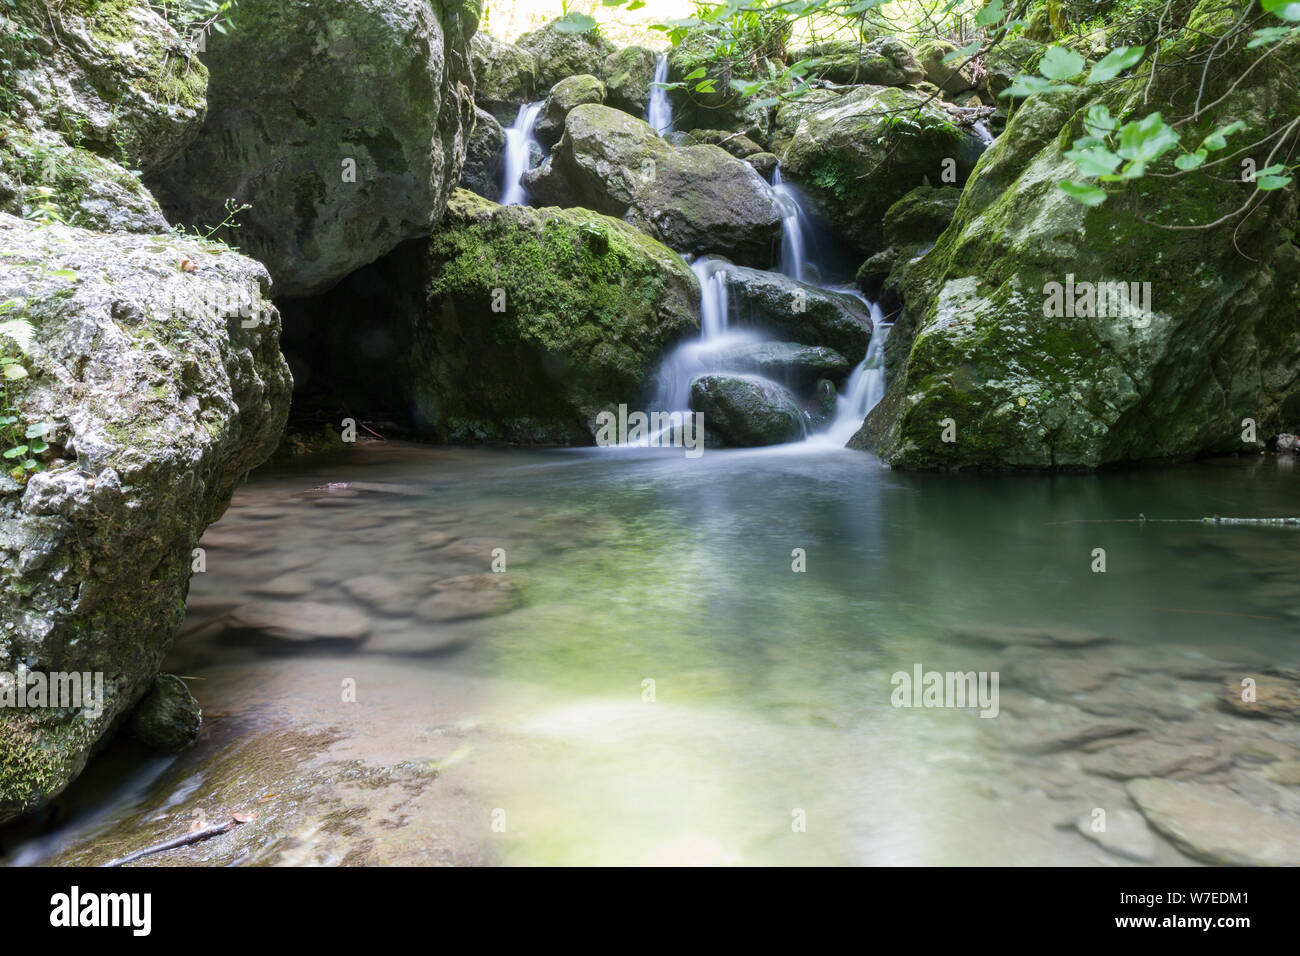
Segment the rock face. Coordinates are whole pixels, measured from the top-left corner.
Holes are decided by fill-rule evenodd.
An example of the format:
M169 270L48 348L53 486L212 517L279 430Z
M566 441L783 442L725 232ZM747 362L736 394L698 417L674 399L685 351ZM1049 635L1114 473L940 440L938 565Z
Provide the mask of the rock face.
M902 309L902 288L909 268L920 261L920 256L928 251L954 217L962 191L954 187L935 187L922 185L908 193L886 211L882 225L886 248L869 258L857 272L857 283L862 292L880 307L883 316L891 319Z
M690 410L704 413L707 432L721 437L727 444L740 447L765 446L798 440L806 433L806 419L793 395L781 385L760 376L709 374L698 377L691 385Z
M550 149L563 135L565 120L571 110L577 106L590 103L599 104L604 103L606 92L604 84L593 75L584 74L565 78L553 87L547 97L533 128L534 136L543 147Z
M480 32L473 36L470 47L471 59L475 81L474 94L476 104L494 116L502 125L507 126L513 122L521 105L539 98L545 87L539 89L536 57L530 52Z
M171 219L189 225L215 226L226 220L226 198L252 206L238 217L239 226L218 234L268 266L279 297L320 293L348 273L394 248L400 241L427 233L437 220L460 175L467 140L473 123L472 76L467 45L478 23L469 8L417 0L397 5L385 0L344 0L330 5L326 23L316 5L265 0L241 0L236 30L210 38L205 61L211 73L208 117L196 140L173 162L147 179Z
M759 327L790 341L833 349L852 362L858 361L865 355L873 329L872 322L863 304L852 296L829 291L774 273L740 267L727 266L729 294L743 323Z
M5 9L15 42L6 44L0 67L0 211L24 217L34 215L37 202L47 202L66 223L102 231L158 232L169 228L155 200L128 168L151 170L170 159L195 136L205 114L207 72L184 41L147 3L126 0L110 4L80 4L60 10L57 37L44 7L25 3ZM39 186L52 190L50 197L38 198Z
M1174 231L1141 221L1212 223L1242 205L1243 194L1198 173L1179 180L1157 215L1150 212L1137 188L1111 196L1101 207L1083 207L1056 188L1056 182L1078 177L1063 153L1080 129L1087 101L1064 95L1026 99L965 190L953 222L923 260L910 268L904 284L905 310L885 349L891 387L851 446L876 449L889 463L905 467L1091 468L1114 463L1243 450L1242 419L1254 419L1261 436L1278 431L1300 402L1300 249L1290 237L1298 214L1296 194L1279 192L1241 223L1210 231ZM1265 135L1278 111L1300 112L1300 94L1276 77L1254 75L1229 96L1223 107L1247 124L1240 136ZM1152 87L1153 101L1186 107L1188 94L1167 78ZM1106 283L1099 307L1089 308L1081 285L1065 309L1065 285ZM953 419L956 441L943 441L941 420ZM1209 100L1226 93L1206 88ZM1125 300L1137 314L1122 315Z
M31 374L12 394L22 424L50 423L42 470L21 485L6 476L0 483L0 672L83 672L103 674L103 700L87 709L0 709L0 821L11 817L59 792L78 774L99 738L150 689L184 608L196 541L226 507L236 482L273 451L286 419L291 383L278 347L279 315L266 298L270 280L261 264L217 247L168 236L105 235L58 225L41 226L0 214L0 302L26 301L20 312L37 330L25 363Z
M652 50L638 46L629 46L610 54L604 62L604 74L607 91L607 104L637 117L644 117L648 109L651 85L659 56Z
M1244 799L1224 787L1207 784L1140 778L1127 783L1128 793L1151 825L1191 856L1212 864L1234 866L1300 866L1300 824L1282 819Z
M779 213L768 188L754 168L713 145L674 148L663 141L648 124L621 111L598 105L581 105L568 113L564 134L545 164L525 176L526 185L539 202L590 208L625 220L681 253L717 253L747 265L770 266L780 227Z
M881 219L888 208L910 190L928 180L943 181L944 170L950 168L960 183L970 174L984 147L976 134L956 126L944 111L926 101L925 94L899 88L861 87L817 106L792 107L790 118L776 120L795 129L781 156L782 169L789 179L802 186L818 213L841 231L865 257L882 249Z
M465 188L494 201L499 199L504 174L506 139L505 132L493 115L481 109L476 109L474 129L469 139L460 184Z
M534 56L537 64L537 88L547 90L566 77L587 74L603 78L605 60L616 51L611 42L592 31L580 33L566 33L557 28L557 21L551 21L542 27L528 32L519 37L516 46Z

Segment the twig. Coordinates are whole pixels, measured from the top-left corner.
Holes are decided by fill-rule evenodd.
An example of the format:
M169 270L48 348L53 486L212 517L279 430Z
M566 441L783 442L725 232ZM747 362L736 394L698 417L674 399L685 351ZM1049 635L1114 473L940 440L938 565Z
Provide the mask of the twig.
M104 867L117 867L130 863L147 856L193 844L227 832L257 816L254 814L234 815L226 822L195 831L162 843L136 851L128 855L100 865Z

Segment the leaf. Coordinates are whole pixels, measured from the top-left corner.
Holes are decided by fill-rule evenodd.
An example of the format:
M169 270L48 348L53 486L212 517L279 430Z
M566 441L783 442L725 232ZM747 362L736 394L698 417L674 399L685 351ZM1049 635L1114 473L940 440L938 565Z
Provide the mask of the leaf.
M1100 104L1091 107L1085 117L1085 126L1090 132L1105 134L1113 131L1117 125L1117 120L1112 117L1107 106Z
M709 78L696 85L695 91L699 93L711 94L716 92L713 78Z
M1295 0L1261 0L1261 6L1266 12L1270 12L1283 19L1290 21L1300 21L1300 3Z
M627 7L628 11L635 11L644 8L646 4L644 0L633 0Z
M683 77L683 81L689 81L702 78L708 73L705 67L700 67Z
M28 377L28 372L22 365L16 364L11 364L4 367L4 379L14 381L24 379Z
M1175 159L1175 165L1179 170L1186 171L1197 168L1204 163L1207 155L1206 150L1202 148L1192 153L1186 153L1180 156Z
M1085 176L1099 176L1113 173L1122 161L1121 157L1103 147L1093 147L1085 149L1069 151L1064 154L1066 158L1072 160L1081 173Z
M28 450L28 446L24 445L20 445L9 449L3 453L3 457L7 459L15 459L27 454Z
M1202 144L1203 148L1213 152L1227 147L1226 137L1245 127L1245 123L1241 121L1236 121L1228 125L1221 127L1206 136Z
M1265 176L1257 177L1256 182L1258 188L1262 191L1270 191L1282 188L1291 183L1293 177L1287 176L1281 176L1269 175Z
M1066 91L1073 89L1071 85L1056 85L1043 78L1026 74L1022 74L1015 77L1010 87L999 95L1003 98L1014 97L1024 98L1036 94L1043 94Z
M1075 52L1059 46L1050 46L1043 55L1039 68L1039 74L1051 80L1065 81L1081 73L1085 64L1084 58Z
M1254 31L1252 40L1248 43L1247 48L1252 49L1284 39L1296 31L1296 28L1286 27L1269 27Z
M1079 183L1065 181L1056 183L1058 189L1085 205L1094 206L1101 204L1107 198L1107 194L1100 188L1087 183Z
M0 338L8 338L17 344L20 350L25 354L30 351L34 338L34 329L30 322L21 318L0 322Z
M1003 0L991 0L976 14L975 21L977 25L987 27L1000 21L1006 14Z
M1121 73L1140 62L1145 53L1145 46L1119 47L1113 49L1097 63L1092 67L1086 82L1090 84L1105 82L1113 79Z
M44 437L50 429L50 424L46 422L41 422L27 426L24 433L24 437L31 439Z
M46 442L39 440L31 441L30 448L31 453L35 455L45 453L50 447Z
M597 27L597 21L588 15L576 12L572 12L556 20L553 25L555 30L562 34L578 34L587 32Z
M257 811L248 811L246 812L236 812L232 813L232 819L237 823L242 824L251 822L258 817Z
M1153 161L1178 144L1180 138L1178 133L1164 122L1161 114L1157 112L1149 115L1140 121L1128 122L1119 132L1119 154L1125 158L1146 164Z
M981 42L977 41L962 48L951 51L943 57L941 62L945 64L960 59L965 59L969 57L979 50L982 46Z
M78 280L78 276L75 270L67 269L61 270L52 270L49 274L55 277L64 279L68 281L75 282Z

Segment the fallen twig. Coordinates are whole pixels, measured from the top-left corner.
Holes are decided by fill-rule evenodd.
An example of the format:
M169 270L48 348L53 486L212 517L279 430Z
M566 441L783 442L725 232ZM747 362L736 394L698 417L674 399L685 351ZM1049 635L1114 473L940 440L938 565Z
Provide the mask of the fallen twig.
M237 826L256 818L257 813L236 813L228 821L188 833L184 835L156 845L139 850L118 859L102 864L101 867L118 867L135 861L147 856L193 844L227 832Z

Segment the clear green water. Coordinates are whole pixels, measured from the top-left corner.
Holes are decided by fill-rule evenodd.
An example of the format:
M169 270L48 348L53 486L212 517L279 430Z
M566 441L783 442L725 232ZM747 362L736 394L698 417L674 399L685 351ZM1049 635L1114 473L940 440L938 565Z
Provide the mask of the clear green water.
M192 584L191 615L168 669L211 682L191 683L206 709L307 726L330 726L339 678L357 678L388 756L427 757L427 707L451 707L464 742L437 782L455 792L474 832L458 835L484 859L508 863L1121 863L1068 825L1091 808L1128 806L1122 780L1096 772L1095 760L1113 742L1050 745L1061 729L1110 720L1134 725L1122 742L1146 739L1217 755L1182 772L1185 778L1226 785L1285 820L1300 812L1293 789L1266 781L1253 744L1300 748L1293 727L1231 714L1220 700L1239 677L1297 665L1300 530L1162 522L1212 515L1278 517L1300 513L1300 472L1273 458L1099 476L902 475L852 451L711 451L694 461L675 451L464 451L388 444L253 478L206 541L209 569ZM358 644L288 641L232 623L230 612L284 573L299 580L282 602L319 602L364 613L371 634ZM1000 673L1000 715L982 720L974 710L893 708L891 674L922 668ZM497 547L523 605L505 614L435 625L410 609L447 576L488 573ZM1023 627L1099 635L1086 646L963 638L960 633ZM349 592L349 581L369 574L395 582L402 597L369 606ZM322 680L287 693L269 677L308 664ZM1191 862L1161 840L1154 862ZM1095 548L1105 549L1106 573L1093 572ZM792 571L793 550L804 549L806 572ZM473 688L451 706L444 688Z

